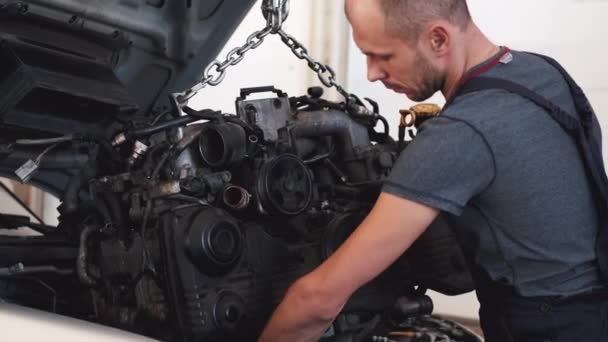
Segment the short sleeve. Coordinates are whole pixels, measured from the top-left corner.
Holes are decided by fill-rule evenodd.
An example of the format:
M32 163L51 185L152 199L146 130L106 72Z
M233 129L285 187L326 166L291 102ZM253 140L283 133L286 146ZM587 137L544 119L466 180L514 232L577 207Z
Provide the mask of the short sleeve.
M481 132L465 120L442 116L428 121L424 124L416 137L401 153L390 175L384 184L382 191L433 207L440 210L459 216L469 201L484 190L493 181L496 170L494 158L491 148Z

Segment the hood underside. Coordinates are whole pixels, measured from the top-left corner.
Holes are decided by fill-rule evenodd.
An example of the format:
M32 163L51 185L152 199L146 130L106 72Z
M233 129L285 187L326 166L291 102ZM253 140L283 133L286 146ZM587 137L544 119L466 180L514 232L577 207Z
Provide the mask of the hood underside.
M254 3L254 0L34 0L24 1L0 0L0 90L4 95L0 100L0 120L3 130L26 135L23 129L40 132L63 133L68 126L77 126L84 132L105 130L119 116L140 116L162 111L169 107L168 95L188 88L196 83L205 67L218 53Z

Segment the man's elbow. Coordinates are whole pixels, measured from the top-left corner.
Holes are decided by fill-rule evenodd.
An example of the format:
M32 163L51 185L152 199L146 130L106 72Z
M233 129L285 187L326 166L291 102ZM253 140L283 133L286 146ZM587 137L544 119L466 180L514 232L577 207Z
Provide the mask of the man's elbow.
M299 279L289 290L297 299L300 308L305 308L311 319L328 323L332 322L341 311L346 301L340 293L332 293L325 288L322 284L313 277L309 275Z

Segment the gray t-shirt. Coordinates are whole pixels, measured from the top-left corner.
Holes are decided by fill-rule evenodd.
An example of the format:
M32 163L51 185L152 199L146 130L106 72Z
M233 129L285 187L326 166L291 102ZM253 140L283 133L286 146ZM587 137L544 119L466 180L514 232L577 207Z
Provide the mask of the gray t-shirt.
M382 191L440 209L448 215L459 241L467 254L488 272L493 280L512 285L523 296L573 295L601 286L595 251L598 219L588 178L574 140L544 110L520 96L501 90L485 90L457 98L439 117L425 122L414 139L402 153ZM566 83L560 73L540 58L523 52L512 52L513 58L509 63L500 63L483 75L506 79L522 84L546 97L570 113L574 113L574 105Z

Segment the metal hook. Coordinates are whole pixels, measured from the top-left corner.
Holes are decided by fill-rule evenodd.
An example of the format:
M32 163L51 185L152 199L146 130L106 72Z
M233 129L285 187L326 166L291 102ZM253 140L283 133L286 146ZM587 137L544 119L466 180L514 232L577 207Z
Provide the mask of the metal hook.
M289 14L290 8L290 0L264 0L262 4L262 15L266 18L268 27L272 28L272 33L276 33L281 30L282 24L287 18Z

